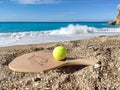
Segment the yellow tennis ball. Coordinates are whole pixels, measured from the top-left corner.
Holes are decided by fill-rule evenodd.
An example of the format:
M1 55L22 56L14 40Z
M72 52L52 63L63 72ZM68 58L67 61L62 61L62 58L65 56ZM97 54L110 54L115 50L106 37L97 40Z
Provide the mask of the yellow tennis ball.
M53 52L53 56L55 60L61 60L65 59L67 52L66 54L66 49L62 46L58 46L54 48Z

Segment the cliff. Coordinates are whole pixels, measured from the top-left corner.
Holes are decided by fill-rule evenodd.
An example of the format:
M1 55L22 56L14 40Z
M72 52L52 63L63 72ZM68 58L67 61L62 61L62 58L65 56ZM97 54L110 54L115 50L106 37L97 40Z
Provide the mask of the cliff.
M118 13L115 18L114 20L109 22L109 25L120 25L120 3L118 6Z

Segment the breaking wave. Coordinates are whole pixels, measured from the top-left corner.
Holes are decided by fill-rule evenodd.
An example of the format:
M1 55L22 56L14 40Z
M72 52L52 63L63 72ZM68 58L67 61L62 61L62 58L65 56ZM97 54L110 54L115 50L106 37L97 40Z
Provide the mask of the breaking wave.
M13 43L17 41L22 39L23 38L34 38L32 37L36 38L34 37L38 38L35 40L38 41L36 40L41 37L48 36L46 37L51 36L49 37L54 36L62 36L77 35L81 36L79 35L84 35L91 34L91 35L95 33L99 34L99 33L103 32L101 33L109 33L107 32L111 33L118 32L118 33L120 32L120 28L101 28L89 27L86 25L77 25L79 24L75 25L71 24L66 27L61 27L60 29L54 30L41 31L31 32L33 31L29 32L24 32L8 33L0 33L0 47L3 43L4 45L10 43L8 44ZM29 42L29 39L26 39L26 41L24 41L24 42L28 41L26 42ZM47 43L47 40L46 41Z

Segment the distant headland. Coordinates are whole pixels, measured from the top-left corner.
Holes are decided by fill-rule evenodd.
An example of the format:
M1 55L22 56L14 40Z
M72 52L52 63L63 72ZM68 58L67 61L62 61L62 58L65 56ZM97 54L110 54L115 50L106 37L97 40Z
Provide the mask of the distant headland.
M114 20L109 22L109 25L120 25L120 3L118 6L118 13L115 18Z

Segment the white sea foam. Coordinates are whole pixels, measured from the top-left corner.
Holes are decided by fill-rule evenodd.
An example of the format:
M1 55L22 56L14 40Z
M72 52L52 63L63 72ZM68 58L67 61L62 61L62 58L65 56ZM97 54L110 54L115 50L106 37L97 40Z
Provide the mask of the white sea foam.
M53 30L38 32L40 31L34 32L26 32L10 33L0 33L0 45L1 47L4 46L18 45L23 44L29 44L38 43L53 42L64 41L73 40L86 38L102 35L108 35L119 34L120 32L120 28L97 28L91 27L80 25L73 25L71 24L66 27L63 27L57 30Z
M63 34L84 34L93 32L97 30L96 28L92 27L84 26L78 25L74 25L70 24L69 26L64 28L60 28L59 30L55 30L50 33L50 35Z

